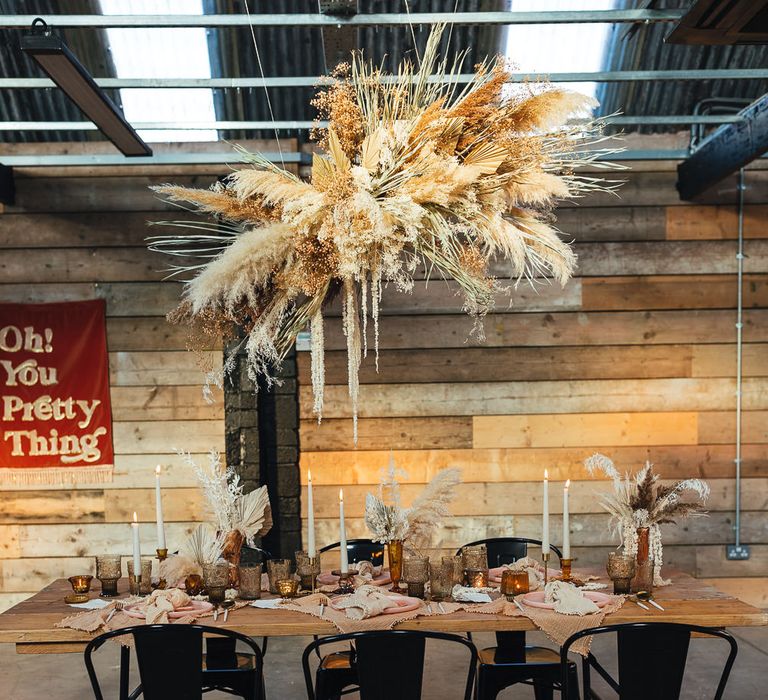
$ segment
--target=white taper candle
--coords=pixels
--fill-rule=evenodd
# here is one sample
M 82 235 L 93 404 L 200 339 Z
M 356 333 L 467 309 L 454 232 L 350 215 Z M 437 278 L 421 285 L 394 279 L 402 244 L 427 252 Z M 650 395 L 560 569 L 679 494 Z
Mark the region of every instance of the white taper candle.
M 133 512 L 133 522 L 131 522 L 133 542 L 133 563 L 134 577 L 138 577 L 141 576 L 141 559 L 140 548 L 139 527 L 137 519 L 137 513 Z
M 548 476 L 548 472 L 545 468 L 544 474 L 543 487 L 543 504 L 542 537 L 542 553 L 545 554 L 549 553 L 550 549 L 549 518 Z
M 156 505 L 157 547 L 159 549 L 165 549 L 166 547 L 161 493 L 160 480 L 161 466 L 157 464 L 155 471 L 156 481 L 155 485 Z
M 339 495 L 340 529 L 340 569 L 342 573 L 346 573 L 349 569 L 347 547 L 347 543 L 345 525 L 344 511 L 343 490 L 340 488 Z
M 562 553 L 564 559 L 571 559 L 570 544 L 569 521 L 569 492 L 570 480 L 567 480 L 564 487 L 563 494 L 563 549 Z
M 313 491 L 311 471 L 308 471 L 307 505 L 308 507 L 308 526 L 307 549 L 308 556 L 314 558 L 316 555 L 315 528 L 315 520 L 313 500 Z

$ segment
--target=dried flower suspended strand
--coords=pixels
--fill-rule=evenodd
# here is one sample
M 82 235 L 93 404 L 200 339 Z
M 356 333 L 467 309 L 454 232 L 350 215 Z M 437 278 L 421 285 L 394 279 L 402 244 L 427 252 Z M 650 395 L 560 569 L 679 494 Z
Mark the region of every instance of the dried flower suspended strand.
M 368 352 L 368 317 L 373 321 L 373 345 L 377 369 L 382 286 L 410 293 L 418 268 L 435 277 L 455 280 L 463 296 L 463 308 L 475 318 L 475 336 L 483 337 L 482 320 L 500 296 L 512 296 L 517 282 L 551 277 L 564 285 L 572 274 L 577 259 L 553 225 L 552 209 L 559 200 L 615 189 L 617 184 L 575 172 L 580 166 L 615 167 L 601 159 L 612 150 L 585 151 L 600 144 L 598 123 L 570 124 L 569 118 L 587 114 L 595 102 L 590 98 L 544 85 L 509 87 L 510 75 L 502 59 L 487 61 L 476 67 L 473 79 L 462 87 L 455 78 L 462 70 L 462 54 L 452 62 L 438 55 L 443 26 L 435 26 L 418 65 L 404 59 L 394 75 L 386 75 L 359 53 L 333 73 L 313 102 L 327 127 L 314 130 L 321 151 L 314 154 L 311 179 L 308 183 L 257 155 L 238 149 L 246 165 L 207 191 L 164 184 L 154 190 L 174 204 L 187 203 L 215 221 L 190 225 L 193 232 L 177 233 L 183 222 L 170 222 L 174 233 L 150 238 L 149 247 L 172 256 L 170 275 L 188 279 L 178 320 L 209 334 L 237 325 L 243 328 L 250 377 L 270 381 L 277 367 L 307 324 L 322 332 L 318 314 L 339 295 L 343 306 L 342 323 L 348 354 L 350 410 L 356 440 L 360 361 Z M 320 369 L 319 338 L 312 338 L 314 409 L 320 419 L 324 376 Z M 491 271 L 516 283 L 503 284 Z

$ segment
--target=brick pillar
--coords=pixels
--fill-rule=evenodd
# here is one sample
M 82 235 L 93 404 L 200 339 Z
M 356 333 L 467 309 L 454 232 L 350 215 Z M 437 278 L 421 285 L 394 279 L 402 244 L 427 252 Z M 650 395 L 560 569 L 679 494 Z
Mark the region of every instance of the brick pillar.
M 268 487 L 274 522 L 271 530 L 260 545 L 276 557 L 292 557 L 301 546 L 298 422 L 298 394 L 296 356 L 293 350 L 285 360 L 278 376 L 282 383 L 268 389 L 263 384 L 256 390 L 248 376 L 244 353 L 238 354 L 237 364 L 225 386 L 225 418 L 227 463 L 235 467 L 243 482 L 246 493 L 264 484 Z

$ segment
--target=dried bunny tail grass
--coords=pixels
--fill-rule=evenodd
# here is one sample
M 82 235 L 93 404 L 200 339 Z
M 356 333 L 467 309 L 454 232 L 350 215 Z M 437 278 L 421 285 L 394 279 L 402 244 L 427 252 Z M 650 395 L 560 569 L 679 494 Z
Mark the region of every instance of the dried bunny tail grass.
M 613 461 L 608 457 L 600 453 L 595 453 L 584 461 L 584 465 L 590 475 L 594 475 L 598 471 L 602 473 L 615 482 L 621 479 L 621 475 L 616 468 Z
M 344 333 L 347 343 L 348 369 L 348 390 L 352 405 L 353 421 L 353 443 L 357 446 L 358 430 L 359 382 L 359 369 L 361 361 L 361 349 L 360 326 L 356 300 L 356 292 L 354 282 L 348 278 L 344 283 L 342 306 L 342 316 Z
M 201 309 L 221 307 L 230 310 L 245 300 L 250 305 L 256 305 L 258 291 L 270 278 L 277 267 L 284 264 L 294 243 L 294 230 L 283 224 L 273 224 L 267 227 L 249 230 L 240 235 L 220 256 L 210 263 L 188 284 L 185 295 L 192 306 L 192 313 L 198 313 Z
M 291 177 L 284 171 L 249 169 L 244 169 L 231 174 L 228 178 L 228 186 L 238 199 L 246 200 L 255 196 L 263 198 L 266 202 L 275 205 L 306 196 L 315 197 L 319 194 L 311 185 Z
M 312 317 L 310 324 L 311 350 L 311 380 L 312 384 L 314 401 L 313 406 L 313 411 L 317 416 L 318 424 L 322 419 L 322 413 L 324 397 L 325 374 L 324 357 L 324 327 L 322 311 L 318 310 Z
M 407 511 L 408 525 L 408 546 L 417 550 L 428 545 L 435 530 L 445 516 L 450 515 L 449 504 L 456 496 L 456 487 L 461 481 L 461 471 L 455 467 L 438 472 L 426 486 Z
M 540 207 L 550 207 L 555 199 L 565 199 L 571 197 L 571 190 L 568 180 L 554 173 L 530 171 L 517 178 L 509 180 L 504 187 L 504 193 L 507 199 L 508 206 L 513 207 L 535 206 Z
M 592 98 L 576 92 L 557 89 L 550 89 L 522 100 L 515 105 L 509 117 L 511 127 L 518 132 L 544 132 L 551 131 L 560 127 L 572 116 L 587 114 L 600 103 Z

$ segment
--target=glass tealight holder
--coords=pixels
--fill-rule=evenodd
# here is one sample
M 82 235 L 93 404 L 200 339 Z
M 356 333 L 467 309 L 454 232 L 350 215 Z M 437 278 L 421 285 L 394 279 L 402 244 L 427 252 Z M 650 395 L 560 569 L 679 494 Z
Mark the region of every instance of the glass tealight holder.
M 238 595 L 241 599 L 248 600 L 261 599 L 262 564 L 251 565 L 241 566 L 240 571 L 240 585 L 238 591 Z
M 290 559 L 272 559 L 267 561 L 267 570 L 269 582 L 269 589 L 270 593 L 275 594 L 279 593 L 277 586 L 277 581 L 283 579 L 289 579 L 291 576 L 292 563 Z
M 413 597 L 424 598 L 425 583 L 430 580 L 430 563 L 428 557 L 410 557 L 403 560 L 403 579 L 406 583 L 408 587 L 408 595 Z
M 223 585 L 206 585 L 209 602 L 214 605 L 217 606 L 224 602 L 226 596 L 227 584 Z
M 519 571 L 505 570 L 502 574 L 502 578 L 500 586 L 500 593 L 506 596 L 508 599 L 520 594 L 529 593 L 529 575 L 527 571 Z
M 628 595 L 631 591 L 631 583 L 636 571 L 636 560 L 634 556 L 625 555 L 617 552 L 610 552 L 608 555 L 608 560 L 606 568 L 609 577 L 613 582 L 613 588 L 614 594 Z
M 437 601 L 445 600 L 450 598 L 453 587 L 454 567 L 453 561 L 444 558 L 438 562 L 430 562 L 430 599 Z
M 299 588 L 299 581 L 294 578 L 284 578 L 276 580 L 276 586 L 278 594 L 284 599 L 290 599 L 297 596 Z
M 133 595 L 149 595 L 152 590 L 151 584 L 152 562 L 151 558 L 141 557 L 140 587 L 137 584 L 134 574 L 134 565 L 132 556 L 128 561 L 129 592 Z
M 218 562 L 203 565 L 203 584 L 208 591 L 211 587 L 227 587 L 229 583 L 229 571 L 230 567 L 229 563 L 223 560 L 216 561 Z
M 118 582 L 122 575 L 122 559 L 120 555 L 110 554 L 95 557 L 96 563 L 96 576 L 101 584 L 101 591 L 100 596 L 105 597 L 114 597 L 118 595 Z
M 484 588 L 488 587 L 488 569 L 470 568 L 464 569 L 464 584 L 469 587 L 476 588 Z
M 461 555 L 455 556 L 442 556 L 442 566 L 452 571 L 451 576 L 451 583 L 452 581 L 451 589 L 456 585 L 463 585 L 464 579 L 464 571 L 462 559 Z
M 184 585 L 186 593 L 190 596 L 196 596 L 201 594 L 204 589 L 204 584 L 203 577 L 198 574 L 189 574 L 185 579 Z
M 67 578 L 76 594 L 85 594 L 90 591 L 91 583 L 93 576 L 89 575 L 78 575 Z
M 296 572 L 300 579 L 302 590 L 314 591 L 316 587 L 316 579 L 320 572 L 320 556 L 310 557 L 305 551 L 298 551 L 295 553 L 296 565 Z
M 479 570 L 488 569 L 488 564 L 487 547 L 484 545 L 468 546 L 463 547 L 461 555 L 462 559 L 462 566 L 464 570 L 472 569 Z

